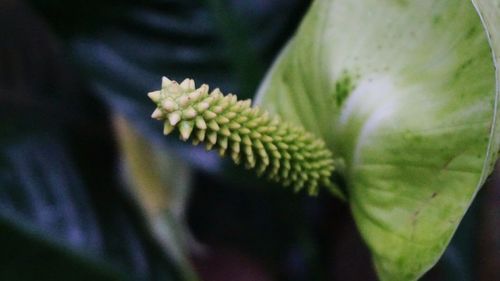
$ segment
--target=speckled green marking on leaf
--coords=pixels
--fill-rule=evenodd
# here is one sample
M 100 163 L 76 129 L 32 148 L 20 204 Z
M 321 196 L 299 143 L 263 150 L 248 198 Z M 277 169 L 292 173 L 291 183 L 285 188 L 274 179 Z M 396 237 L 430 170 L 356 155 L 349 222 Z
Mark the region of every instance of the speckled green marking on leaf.
M 258 175 L 267 174 L 268 178 L 281 183 L 286 186 L 294 186 L 296 191 L 307 188 L 310 194 L 317 194 L 319 184 L 332 188 L 333 184 L 330 179 L 334 168 L 333 154 L 326 148 L 324 142 L 302 128 L 269 116 L 268 113 L 256 107 L 251 108 L 251 100 L 238 101 L 235 95 L 230 94 L 225 96 L 217 89 L 209 93 L 209 87 L 204 84 L 196 90 L 194 80 L 186 79 L 179 84 L 164 77 L 161 90 L 152 92 L 147 95 L 158 105 L 151 117 L 160 120 L 164 120 L 164 134 L 169 134 L 177 128 L 180 134 L 180 138 L 185 141 L 192 137 L 193 144 L 205 143 L 208 150 L 216 148 L 223 157 L 228 151 L 235 164 L 243 163 L 247 169 L 255 169 Z

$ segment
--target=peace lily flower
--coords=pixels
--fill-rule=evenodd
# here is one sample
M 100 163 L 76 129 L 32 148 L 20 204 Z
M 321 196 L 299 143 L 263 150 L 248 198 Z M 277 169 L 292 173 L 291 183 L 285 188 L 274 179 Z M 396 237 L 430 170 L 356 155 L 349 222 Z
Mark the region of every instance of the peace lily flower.
M 240 163 L 285 185 L 293 185 L 298 190 L 306 186 L 313 195 L 321 185 L 327 187 L 340 197 L 344 196 L 330 179 L 336 163 L 344 163 L 339 172 L 347 184 L 347 199 L 360 232 L 372 252 L 376 270 L 381 280 L 416 280 L 435 264 L 442 254 L 475 195 L 491 172 L 499 151 L 500 133 L 498 122 L 499 75 L 497 65 L 500 52 L 500 2 L 491 0 L 460 1 L 444 0 L 355 0 L 316 0 L 310 9 L 296 34 L 282 52 L 262 84 L 257 97 L 259 108 L 251 107 L 250 101 L 238 101 L 234 95 L 223 96 L 217 88 L 210 93 L 206 84 L 196 89 L 193 81 L 188 79 L 179 84 L 164 78 L 162 89 L 148 94 L 158 107 L 151 117 L 164 121 L 164 133 L 168 134 L 177 128 L 183 140 L 192 139 L 195 144 L 204 142 L 208 149 L 217 148 L 221 155 L 229 153 L 234 162 Z

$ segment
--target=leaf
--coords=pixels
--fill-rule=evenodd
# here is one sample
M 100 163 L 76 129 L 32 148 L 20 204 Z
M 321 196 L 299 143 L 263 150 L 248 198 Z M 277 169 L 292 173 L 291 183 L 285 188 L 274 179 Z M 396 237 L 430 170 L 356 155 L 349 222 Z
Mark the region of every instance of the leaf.
M 102 253 L 103 240 L 95 213 L 88 201 L 88 193 L 84 190 L 81 182 L 59 141 L 53 138 L 37 136 L 37 141 L 19 141 L 13 145 L 4 145 L 0 157 L 1 162 L 0 179 L 1 184 L 0 195 L 0 223 L 2 230 L 2 258 L 7 265 L 0 273 L 6 280 L 32 280 L 36 274 L 42 280 L 53 279 L 61 280 L 70 276 L 70 272 L 64 269 L 56 273 L 49 273 L 45 270 L 32 267 L 31 271 L 25 272 L 27 261 L 41 259 L 39 266 L 43 264 L 52 271 L 64 258 L 69 268 L 87 270 L 87 277 L 115 280 L 121 275 L 112 276 L 119 272 L 109 264 L 95 257 Z M 75 254 L 75 250 L 86 252 L 87 258 Z
M 0 261 L 2 265 L 0 272 L 0 278 L 3 280 L 14 280 L 18 281 L 27 280 L 45 280 L 49 281 L 64 280 L 100 280 L 105 281 L 130 280 L 127 276 L 121 273 L 109 264 L 101 260 L 99 261 L 84 255 L 79 255 L 72 251 L 64 247 L 56 246 L 50 241 L 28 227 L 20 227 L 19 222 L 15 222 L 8 218 L 2 216 L 0 219 L 0 241 L 2 241 L 2 250 L 0 253 Z
M 0 258 L 8 260 L 6 268 L 0 271 L 7 280 L 34 280 L 34 276 L 38 276 L 37 280 L 66 280 L 69 275 L 83 270 L 81 278 L 104 280 L 127 280 L 127 278 L 152 278 L 162 272 L 164 278 L 172 278 L 177 274 L 175 269 L 152 249 L 134 219 L 130 206 L 124 205 L 124 198 L 111 187 L 99 185 L 100 180 L 92 180 L 93 186 L 89 188 L 84 183 L 79 170 L 75 166 L 75 160 L 60 137 L 31 134 L 28 140 L 17 139 L 10 145 L 4 143 L 0 155 L 0 221 L 3 235 L 0 243 L 3 250 Z M 64 269 L 56 270 L 63 261 Z M 99 190 L 96 195 L 94 188 Z M 100 168 L 104 166 L 93 164 Z
M 100 110 L 102 105 L 85 95 L 86 91 L 75 80 L 71 68 L 61 62 L 57 42 L 41 20 L 27 7 L 19 1 L 0 2 L 0 33 L 10 35 L 8 40 L 0 44 L 0 159 L 0 241 L 1 255 L 0 280 L 7 280 L 166 280 L 178 279 L 179 274 L 170 261 L 157 250 L 158 246 L 150 240 L 150 236 L 138 220 L 137 211 L 119 189 L 116 183 L 110 132 L 106 125 L 106 117 Z
M 350 205 L 358 228 L 372 252 L 378 275 L 383 280 L 415 280 L 435 264 L 445 249 L 470 203 L 492 169 L 498 150 L 497 107 L 498 93 L 495 89 L 498 82 L 491 50 L 498 52 L 497 24 L 498 1 L 477 1 L 486 25 L 482 24 L 472 2 L 462 1 L 346 1 L 327 1 L 319 0 L 314 3 L 294 37 L 283 51 L 261 86 L 258 100 L 263 106 L 289 120 L 301 124 L 326 140 L 332 150 L 346 160 L 346 167 L 343 173 L 348 189 Z
M 198 280 L 188 260 L 189 252 L 188 245 L 193 239 L 188 230 L 184 214 L 187 197 L 189 193 L 190 171 L 186 163 L 181 160 L 175 153 L 159 143 L 152 143 L 142 136 L 125 117 L 115 114 L 113 118 L 114 125 L 120 145 L 122 154 L 123 175 L 129 188 L 129 191 L 144 213 L 145 218 L 156 238 L 165 251 L 177 264 L 182 270 L 186 280 Z

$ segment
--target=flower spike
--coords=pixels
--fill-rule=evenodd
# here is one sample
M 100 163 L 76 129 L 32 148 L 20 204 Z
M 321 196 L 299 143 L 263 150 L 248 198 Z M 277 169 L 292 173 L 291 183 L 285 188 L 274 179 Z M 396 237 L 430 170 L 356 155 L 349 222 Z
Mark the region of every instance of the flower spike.
M 148 93 L 149 98 L 158 106 L 153 113 L 152 118 L 164 121 L 164 134 L 168 134 L 177 129 L 182 140 L 186 141 L 191 138 L 194 144 L 205 143 L 208 149 L 217 149 L 221 156 L 228 155 L 237 164 L 243 163 L 246 168 L 256 170 L 258 176 L 265 175 L 270 179 L 287 186 L 292 185 L 296 191 L 307 188 L 310 194 L 316 195 L 321 184 L 332 189 L 331 176 L 334 170 L 334 162 L 332 153 L 326 147 L 324 142 L 302 128 L 286 122 L 280 122 L 278 118 L 271 118 L 268 113 L 257 107 L 251 107 L 251 100 L 238 101 L 236 97 L 231 94 L 224 96 L 218 88 L 209 93 L 209 87 L 204 84 L 197 89 L 193 80 L 186 79 L 180 83 L 163 77 L 161 90 Z

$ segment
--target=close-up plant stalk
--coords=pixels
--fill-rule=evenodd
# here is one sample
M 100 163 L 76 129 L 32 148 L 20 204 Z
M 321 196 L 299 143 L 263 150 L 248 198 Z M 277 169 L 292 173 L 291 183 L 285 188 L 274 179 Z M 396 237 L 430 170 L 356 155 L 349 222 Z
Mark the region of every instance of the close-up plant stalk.
M 156 103 L 157 107 L 153 113 L 152 118 L 164 121 L 164 134 L 168 136 L 176 127 L 179 132 L 180 139 L 186 141 L 191 137 L 194 145 L 205 143 L 207 150 L 217 149 L 221 157 L 228 153 L 235 164 L 243 163 L 246 169 L 255 169 L 258 176 L 266 175 L 269 179 L 280 183 L 285 186 L 293 186 L 296 192 L 306 187 L 310 195 L 317 195 L 319 186 L 335 188 L 331 180 L 334 169 L 334 154 L 326 148 L 323 139 L 314 136 L 303 128 L 283 121 L 276 117 L 272 117 L 265 111 L 251 105 L 251 100 L 238 101 L 236 96 L 231 94 L 224 96 L 217 87 L 209 93 L 209 88 L 205 83 L 196 89 L 193 79 L 186 79 L 180 84 L 163 76 L 161 90 L 148 93 L 149 98 Z M 338 190 L 337 195 L 342 196 Z

